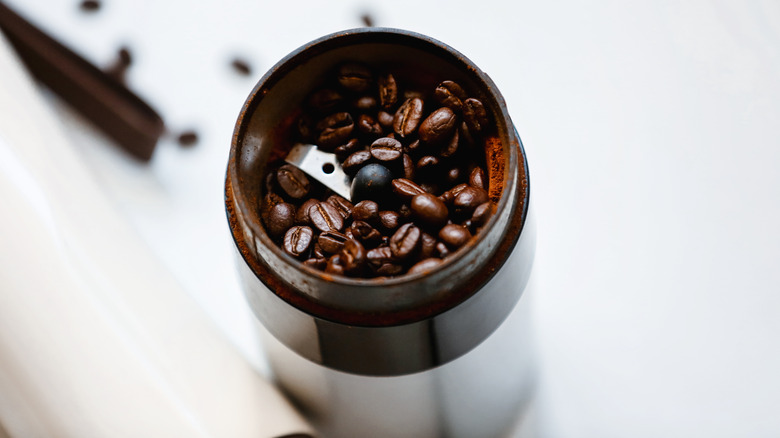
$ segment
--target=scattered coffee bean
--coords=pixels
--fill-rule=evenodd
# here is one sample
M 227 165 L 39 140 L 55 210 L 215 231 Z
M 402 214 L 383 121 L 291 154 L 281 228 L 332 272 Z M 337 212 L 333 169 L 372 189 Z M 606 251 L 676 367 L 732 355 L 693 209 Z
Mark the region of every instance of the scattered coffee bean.
M 463 102 L 463 117 L 470 133 L 480 133 L 487 126 L 488 122 L 487 113 L 481 101 L 470 97 Z
M 293 165 L 285 164 L 278 169 L 277 174 L 277 181 L 279 185 L 289 197 L 296 199 L 300 199 L 308 194 L 310 187 L 310 183 L 303 171 Z
M 369 264 L 375 268 L 376 268 L 386 263 L 390 263 L 393 259 L 392 252 L 388 246 L 384 246 L 368 250 L 366 258 Z
M 389 262 L 381 265 L 375 270 L 376 274 L 384 276 L 394 276 L 403 273 L 404 267 L 401 265 Z
M 325 150 L 332 150 L 339 145 L 345 143 L 350 137 L 354 129 L 354 122 L 351 115 L 346 112 L 342 112 L 331 115 L 322 121 L 322 130 L 319 136 L 317 145 Z
M 421 235 L 421 242 L 420 251 L 419 255 L 422 260 L 427 258 L 434 257 L 435 253 L 436 244 L 438 243 L 437 238 L 427 233 L 423 232 Z
M 344 275 L 345 271 L 343 263 L 340 257 L 340 253 L 334 255 L 329 258 L 326 267 L 325 272 L 332 274 L 340 275 Z
M 412 180 L 414 179 L 414 170 L 415 166 L 413 160 L 409 154 L 403 154 L 402 158 L 403 170 L 403 175 L 405 179 Z
M 408 223 L 401 226 L 393 235 L 389 241 L 389 246 L 394 259 L 399 260 L 404 260 L 414 253 L 418 248 L 421 240 L 420 237 L 421 233 L 420 229 L 410 223 Z
M 403 150 L 401 143 L 397 140 L 386 137 L 381 137 L 372 143 L 370 147 L 370 153 L 372 157 L 381 162 L 392 162 L 402 158 Z
M 469 176 L 469 185 L 486 190 L 487 188 L 486 180 L 484 170 L 479 167 L 475 167 L 472 171 Z
M 387 130 L 392 129 L 394 117 L 393 114 L 389 113 L 385 111 L 379 111 L 378 114 L 377 119 L 380 124 L 383 128 Z
M 340 251 L 348 238 L 345 234 L 337 231 L 328 231 L 320 234 L 317 240 L 320 248 L 324 254 L 334 254 Z
M 452 81 L 444 81 L 435 88 L 434 95 L 438 102 L 456 112 L 460 112 L 463 106 L 463 102 L 467 97 L 465 91 L 456 83 Z
M 370 14 L 366 13 L 363 13 L 360 18 L 363 23 L 364 26 L 369 27 L 373 27 L 375 22 L 373 18 Z
M 294 225 L 295 213 L 295 207 L 291 204 L 285 202 L 281 202 L 273 206 L 267 214 L 266 229 L 271 236 L 274 237 L 282 236 L 288 229 Z
M 487 192 L 483 189 L 471 186 L 467 186 L 456 195 L 453 200 L 453 205 L 455 213 L 459 215 L 471 215 L 475 208 L 489 200 Z
M 101 5 L 101 3 L 97 0 L 83 0 L 80 4 L 80 9 L 85 12 L 94 12 L 100 9 Z
M 285 234 L 282 247 L 285 252 L 290 255 L 297 258 L 303 255 L 309 248 L 313 239 L 313 230 L 307 226 L 293 226 Z
M 379 92 L 379 97 L 380 103 L 383 109 L 388 110 L 394 107 L 397 103 L 398 93 L 397 84 L 392 74 L 387 73 L 387 74 L 382 75 L 378 78 Z
M 488 202 L 479 205 L 474 211 L 471 218 L 472 224 L 478 227 L 485 225 L 492 215 L 494 211 L 494 207 L 492 203 Z
M 361 133 L 367 136 L 377 137 L 382 134 L 382 128 L 380 124 L 372 117 L 365 114 L 361 114 L 358 118 L 357 126 L 357 130 Z
M 366 222 L 362 221 L 354 221 L 350 226 L 349 231 L 351 231 L 353 238 L 361 242 L 367 246 L 374 246 L 378 244 L 382 241 L 382 237 L 381 233 Z
M 421 140 L 429 144 L 438 144 L 450 138 L 456 126 L 456 117 L 454 112 L 448 107 L 442 107 L 433 112 L 420 124 L 419 131 L 419 135 Z
M 336 195 L 331 195 L 326 201 L 338 209 L 339 212 L 345 220 L 350 216 L 353 208 L 354 208 L 353 204 L 344 198 L 340 196 Z
M 344 224 L 343 217 L 337 208 L 326 202 L 320 202 L 310 207 L 309 214 L 312 224 L 322 232 L 333 231 L 342 231 Z
M 370 152 L 365 150 L 360 150 L 350 155 L 343 161 L 342 166 L 342 170 L 348 175 L 354 175 L 365 165 L 372 159 Z
M 358 203 L 353 207 L 352 212 L 352 217 L 354 221 L 363 221 L 369 223 L 376 223 L 379 217 L 379 207 L 377 203 L 373 201 L 369 200 L 365 200 Z
M 427 258 L 420 261 L 415 264 L 408 270 L 408 274 L 417 274 L 426 273 L 434 269 L 439 266 L 442 262 L 442 260 L 438 258 Z
M 348 239 L 345 243 L 342 249 L 338 254 L 340 261 L 343 266 L 345 272 L 351 274 L 359 274 L 363 269 L 366 263 L 366 250 L 360 242 L 354 239 Z
M 312 198 L 307 200 L 297 209 L 295 217 L 295 222 L 300 225 L 310 225 L 311 221 L 309 215 L 309 210 L 311 207 L 319 202 L 317 199 Z
M 439 161 L 437 157 L 430 155 L 426 155 L 428 156 L 424 156 L 418 160 L 415 170 L 418 172 L 431 172 L 438 167 Z
M 410 201 L 414 197 L 425 192 L 419 185 L 410 180 L 403 178 L 400 178 L 392 180 L 392 190 L 401 200 L 406 201 Z
M 357 138 L 352 138 L 346 143 L 342 145 L 337 146 L 334 152 L 337 158 L 340 162 L 344 162 L 347 157 L 360 149 L 360 143 Z
M 303 266 L 304 265 L 314 269 L 320 270 L 324 270 L 326 267 L 327 263 L 327 259 L 323 258 L 309 258 L 303 262 Z
M 393 125 L 395 133 L 402 137 L 408 136 L 414 133 L 417 129 L 422 119 L 423 111 L 423 102 L 421 98 L 414 97 L 406 100 L 397 111 L 394 116 Z
M 466 227 L 455 224 L 450 224 L 443 227 L 439 232 L 438 236 L 441 241 L 446 244 L 449 249 L 454 250 L 459 248 L 471 239 L 471 234 Z
M 415 196 L 412 198 L 410 207 L 416 219 L 423 224 L 433 228 L 441 228 L 447 221 L 449 213 L 445 204 L 437 197 L 429 193 L 424 193 Z
M 341 66 L 338 73 L 337 79 L 340 85 L 349 91 L 358 92 L 365 92 L 370 88 L 373 82 L 373 76 L 369 68 L 361 64 L 353 63 L 349 63 Z
M 179 145 L 187 147 L 196 144 L 198 141 L 198 136 L 196 132 L 192 130 L 188 130 L 178 134 L 177 141 Z
M 397 229 L 400 224 L 400 217 L 399 213 L 392 211 L 379 211 L 379 219 L 380 225 L 386 232 L 391 232 Z
M 445 158 L 453 156 L 458 150 L 460 142 L 460 136 L 458 130 L 454 130 L 450 138 L 444 145 L 440 151 L 439 155 Z
M 251 75 L 252 70 L 250 64 L 245 60 L 241 58 L 236 57 L 231 61 L 231 65 L 236 72 L 241 75 L 246 76 Z

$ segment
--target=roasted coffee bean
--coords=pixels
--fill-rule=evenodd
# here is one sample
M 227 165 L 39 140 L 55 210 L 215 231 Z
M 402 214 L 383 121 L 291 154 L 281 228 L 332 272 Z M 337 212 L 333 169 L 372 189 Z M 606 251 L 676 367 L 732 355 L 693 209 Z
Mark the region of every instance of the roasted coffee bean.
M 392 162 L 400 159 L 403 153 L 403 149 L 401 143 L 397 140 L 386 137 L 381 137 L 373 142 L 370 147 L 370 153 L 375 159 L 381 162 Z
M 421 233 L 419 228 L 410 223 L 408 223 L 401 226 L 393 235 L 389 241 L 389 246 L 394 259 L 399 260 L 403 260 L 414 254 L 419 247 L 421 239 L 420 237 Z
M 315 227 L 324 232 L 329 231 L 341 231 L 344 225 L 344 221 L 342 216 L 338 209 L 331 204 L 324 202 L 319 202 L 311 207 L 309 211 L 309 215 L 312 223 Z
M 409 222 L 412 218 L 412 213 L 410 208 L 407 204 L 403 204 L 398 208 L 398 212 L 400 219 L 400 221 L 403 223 Z
M 401 200 L 405 201 L 409 201 L 415 196 L 426 192 L 420 186 L 412 181 L 404 178 L 400 178 L 392 180 L 392 190 Z
M 467 97 L 465 91 L 456 83 L 452 81 L 444 81 L 435 88 L 434 96 L 438 102 L 456 112 L 460 112 L 463 106 L 463 102 Z
M 278 237 L 283 235 L 288 229 L 294 225 L 295 211 L 295 207 L 291 204 L 285 202 L 281 202 L 273 206 L 269 211 L 266 222 L 266 229 L 272 237 Z
M 389 247 L 385 246 L 386 247 L 380 247 L 368 250 L 366 257 L 369 264 L 376 268 L 383 264 L 391 262 L 393 259 L 392 253 Z
M 403 94 L 403 98 L 404 100 L 413 99 L 415 98 L 422 99 L 426 96 L 423 95 L 425 94 L 418 90 L 406 89 L 408 90 L 404 90 Z
M 313 230 L 307 226 L 293 226 L 285 234 L 282 247 L 285 252 L 290 255 L 297 258 L 306 253 L 312 243 L 313 237 Z
M 471 186 L 467 186 L 456 195 L 453 200 L 453 205 L 455 213 L 462 216 L 466 215 L 470 216 L 476 207 L 488 201 L 489 200 L 487 192 L 483 189 Z
M 419 126 L 419 135 L 421 140 L 429 144 L 438 144 L 450 138 L 456 127 L 457 118 L 452 110 L 447 107 L 442 107 L 432 112 Z
M 386 167 L 380 164 L 372 163 L 361 168 L 356 174 L 351 183 L 351 200 L 358 202 L 365 200 L 373 200 L 379 203 L 383 202 L 391 195 L 391 184 L 393 176 L 392 172 Z
M 422 99 L 414 97 L 406 100 L 396 112 L 394 118 L 393 124 L 394 132 L 401 137 L 407 137 L 414 133 L 417 129 L 422 119 L 423 113 L 423 103 Z
M 331 195 L 326 201 L 338 209 L 343 218 L 346 219 L 351 215 L 351 212 L 354 207 L 352 203 L 340 196 L 336 195 Z
M 420 140 L 416 140 L 412 142 L 407 146 L 406 145 L 407 152 L 412 153 L 419 151 L 421 148 L 422 142 L 421 144 Z
M 455 224 L 449 224 L 440 229 L 438 236 L 440 240 L 446 244 L 449 249 L 454 250 L 459 248 L 471 239 L 471 234 L 466 227 Z
M 472 215 L 471 220 L 474 226 L 479 227 L 485 225 L 490 218 L 494 212 L 494 208 L 492 202 L 486 202 L 476 207 Z
M 357 275 L 361 273 L 366 264 L 366 251 L 363 245 L 358 241 L 354 239 L 348 239 L 345 243 L 338 255 L 346 273 L 354 275 Z
M 309 106 L 316 111 L 322 113 L 327 112 L 337 107 L 344 99 L 340 93 L 330 89 L 322 89 L 311 95 L 309 99 Z
M 461 175 L 461 169 L 458 167 L 454 167 L 450 169 L 449 169 L 445 175 L 445 181 L 448 185 L 452 185 L 457 183 L 460 179 Z
M 363 134 L 367 136 L 378 136 L 382 135 L 382 128 L 378 122 L 372 117 L 366 114 L 361 114 L 358 118 L 357 126 L 357 130 Z
M 295 217 L 295 222 L 300 225 L 310 225 L 311 221 L 309 215 L 309 210 L 311 207 L 319 202 L 317 199 L 312 198 L 307 200 L 297 209 Z
M 488 118 L 486 110 L 483 105 L 478 99 L 470 98 L 463 101 L 463 117 L 468 129 L 471 134 L 482 132 L 487 126 L 488 122 Z
M 436 156 L 428 155 L 422 157 L 417 161 L 415 170 L 418 172 L 422 172 L 423 175 L 429 175 L 439 166 L 439 160 Z
M 355 205 L 352 210 L 352 219 L 355 221 L 362 221 L 370 223 L 377 223 L 379 216 L 379 207 L 377 203 L 371 200 L 364 200 Z
M 373 76 L 369 68 L 364 65 L 356 63 L 350 63 L 340 66 L 337 77 L 339 84 L 346 89 L 355 92 L 365 92 L 370 88 L 373 82 Z
M 379 223 L 380 227 L 389 232 L 396 230 L 400 224 L 400 216 L 398 212 L 386 210 L 379 212 Z
M 290 198 L 299 199 L 307 195 L 310 189 L 310 183 L 303 171 L 293 165 L 285 164 L 278 169 L 277 174 L 277 182 L 282 189 Z
M 308 259 L 303 262 L 304 265 L 318 270 L 324 270 L 326 267 L 327 263 L 327 259 L 325 258 L 318 258 L 314 257 Z
M 342 162 L 350 155 L 360 149 L 360 144 L 357 138 L 352 138 L 346 143 L 335 148 L 334 152 L 338 160 Z
M 486 190 L 487 188 L 486 179 L 484 170 L 480 167 L 475 167 L 471 172 L 469 176 L 469 185 Z
M 311 256 L 315 258 L 319 258 L 323 259 L 327 258 L 328 254 L 324 251 L 322 249 L 317 240 L 314 244 L 312 248 L 312 252 Z
M 421 242 L 420 251 L 419 255 L 421 259 L 429 258 L 435 256 L 435 248 L 438 241 L 435 237 L 427 233 L 423 232 L 421 235 Z
M 394 116 L 390 113 L 385 111 L 379 111 L 377 115 L 377 120 L 383 129 L 390 130 L 392 129 Z
M 466 145 L 471 145 L 475 144 L 474 137 L 465 121 L 460 124 L 458 129 L 459 137 L 460 142 Z
M 439 153 L 441 157 L 445 158 L 453 156 L 458 150 L 459 145 L 460 141 L 459 139 L 460 137 L 457 129 L 455 129 L 452 134 L 449 140 L 444 144 Z
M 375 269 L 376 274 L 384 276 L 393 276 L 398 275 L 402 273 L 404 269 L 402 265 L 397 264 L 389 262 L 388 263 L 384 263 Z
M 367 246 L 374 246 L 378 244 L 382 241 L 382 237 L 381 233 L 366 222 L 362 221 L 355 221 L 349 226 L 349 231 L 351 231 L 353 238 L 361 242 Z
M 375 109 L 377 106 L 377 100 L 374 96 L 366 95 L 353 100 L 352 105 L 356 109 L 362 111 L 367 111 Z
M 355 125 L 352 116 L 346 112 L 340 112 L 327 117 L 317 126 L 323 128 L 317 140 L 317 145 L 325 150 L 332 150 L 339 145 L 345 143 L 352 135 Z
M 342 164 L 342 170 L 348 175 L 355 175 L 358 171 L 372 159 L 370 152 L 365 150 L 361 150 L 351 154 L 346 158 Z
M 432 182 L 423 182 L 419 185 L 425 192 L 430 194 L 437 195 L 439 192 L 439 187 L 436 183 Z
M 273 207 L 276 205 L 284 202 L 282 197 L 274 193 L 270 192 L 265 195 L 260 207 L 259 212 L 260 216 L 264 222 L 268 222 L 268 217 Z
M 411 267 L 407 272 L 407 273 L 412 275 L 417 274 L 427 273 L 439 266 L 442 262 L 442 260 L 438 258 L 427 258 L 418 262 Z
M 398 93 L 396 81 L 392 74 L 387 73 L 379 76 L 378 81 L 380 103 L 383 109 L 388 110 L 392 109 L 396 104 L 398 100 Z
M 319 246 L 324 254 L 334 254 L 340 251 L 345 243 L 348 239 L 345 234 L 337 231 L 328 231 L 320 234 L 317 239 Z
M 462 183 L 444 192 L 440 197 L 446 204 L 451 204 L 454 200 L 457 195 L 463 190 L 468 187 L 468 184 Z
M 340 253 L 332 256 L 328 259 L 325 271 L 326 272 L 331 274 L 344 275 L 345 271 L 343 263 L 340 257 Z
M 448 210 L 444 202 L 435 196 L 429 193 L 424 193 L 414 196 L 411 201 L 410 207 L 416 219 L 423 224 L 433 228 L 440 228 L 446 224 L 448 217 Z

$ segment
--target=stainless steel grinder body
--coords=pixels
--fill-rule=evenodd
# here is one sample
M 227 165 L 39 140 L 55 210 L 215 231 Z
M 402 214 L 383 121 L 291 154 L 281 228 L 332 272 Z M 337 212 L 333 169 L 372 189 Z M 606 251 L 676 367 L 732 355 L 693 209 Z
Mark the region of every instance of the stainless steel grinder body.
M 501 96 L 491 79 L 460 53 L 429 37 L 402 30 L 370 28 L 342 32 L 321 38 L 288 55 L 260 80 L 245 104 L 236 125 L 226 179 L 226 206 L 231 230 L 241 259 L 239 265 L 248 301 L 269 336 L 266 345 L 277 380 L 327 436 L 417 436 L 501 436 L 529 397 L 532 378 L 528 333 L 527 300 L 520 300 L 531 272 L 535 236 L 529 213 L 530 191 L 525 154 Z M 460 83 L 482 100 L 497 125 L 488 172 L 491 186 L 500 187 L 501 195 L 495 213 L 478 237 L 429 273 L 382 279 L 356 279 L 336 277 L 305 267 L 285 255 L 265 234 L 258 213 L 264 163 L 282 156 L 291 143 L 288 135 L 306 97 L 332 69 L 344 61 L 361 61 L 374 66 L 383 66 L 418 85 L 436 86 L 424 81 L 450 79 Z

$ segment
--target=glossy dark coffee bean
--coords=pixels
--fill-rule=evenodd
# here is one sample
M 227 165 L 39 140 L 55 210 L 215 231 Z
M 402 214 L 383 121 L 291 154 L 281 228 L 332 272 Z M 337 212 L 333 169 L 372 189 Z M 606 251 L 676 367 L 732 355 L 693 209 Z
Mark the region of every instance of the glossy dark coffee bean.
M 318 258 L 314 257 L 306 260 L 302 262 L 304 265 L 314 269 L 321 270 L 325 270 L 327 263 L 327 258 Z
M 349 63 L 341 66 L 339 68 L 337 79 L 340 85 L 347 90 L 354 92 L 364 92 L 371 88 L 373 81 L 373 75 L 370 69 L 364 65 L 356 63 Z
M 362 221 L 373 224 L 378 222 L 379 216 L 379 207 L 377 203 L 371 200 L 363 200 L 356 204 L 352 210 L 352 219 L 355 221 Z
M 294 225 L 295 215 L 295 207 L 291 204 L 284 202 L 274 205 L 269 211 L 266 222 L 266 229 L 271 237 L 278 237 L 283 235 L 288 229 Z
M 338 209 L 343 218 L 346 219 L 351 216 L 351 212 L 354 207 L 352 203 L 344 198 L 340 196 L 336 195 L 331 195 L 326 201 Z
M 385 263 L 390 263 L 393 259 L 392 253 L 389 247 L 385 246 L 386 247 L 380 247 L 368 250 L 366 257 L 369 264 L 376 268 Z
M 471 172 L 469 176 L 469 185 L 486 190 L 487 188 L 487 183 L 485 174 L 484 170 L 480 167 L 475 167 Z
M 407 204 L 403 204 L 398 208 L 398 212 L 400 219 L 401 223 L 405 223 L 411 221 L 412 219 L 412 213 L 410 208 Z
M 338 255 L 346 273 L 353 275 L 359 275 L 363 270 L 366 265 L 366 251 L 363 245 L 358 241 L 354 239 L 349 239 L 344 245 Z
M 474 145 L 475 143 L 474 137 L 465 121 L 460 124 L 458 128 L 459 138 L 460 143 L 467 145 Z
M 410 155 L 405 153 L 402 157 L 403 174 L 405 179 L 412 180 L 414 179 L 415 171 L 415 164 Z
M 311 221 L 309 215 L 309 210 L 311 207 L 319 202 L 317 199 L 312 198 L 307 200 L 297 209 L 295 217 L 295 223 L 301 225 L 310 225 Z
M 444 192 L 440 197 L 446 204 L 451 205 L 457 195 L 463 190 L 468 187 L 468 184 L 464 183 L 458 185 Z
M 342 162 L 350 155 L 355 152 L 357 152 L 361 148 L 359 140 L 356 138 L 352 138 L 342 145 L 337 146 L 334 151 L 334 153 L 339 161 Z
M 445 204 L 437 197 L 429 193 L 425 193 L 414 196 L 411 201 L 410 206 L 415 218 L 421 223 L 429 227 L 438 229 L 446 224 L 449 212 Z
M 406 147 L 407 153 L 416 153 L 421 151 L 422 144 L 420 140 L 416 140 L 412 142 L 407 146 Z
M 442 260 L 438 258 L 427 258 L 418 262 L 408 269 L 407 274 L 419 274 L 428 273 L 442 264 Z
M 415 168 L 416 171 L 424 175 L 429 175 L 437 169 L 440 161 L 436 156 L 427 155 L 420 158 L 417 162 Z
M 365 150 L 360 150 L 353 153 L 346 158 L 342 163 L 342 170 L 348 175 L 355 175 L 359 170 L 370 162 L 372 158 L 370 152 Z
M 319 202 L 311 207 L 309 211 L 309 215 L 312 223 L 316 228 L 323 232 L 332 231 L 341 231 L 344 225 L 344 220 L 338 209 L 331 204 L 324 202 Z
M 422 99 L 414 97 L 406 100 L 396 112 L 394 116 L 393 127 L 395 133 L 401 137 L 406 137 L 416 132 L 419 125 L 422 119 L 423 113 L 423 103 Z
M 357 126 L 357 130 L 364 135 L 374 137 L 382 135 L 383 130 L 379 123 L 372 117 L 366 114 L 362 114 L 358 117 Z
M 290 255 L 297 258 L 305 254 L 308 250 L 313 240 L 313 230 L 307 226 L 293 226 L 285 234 L 282 247 L 285 252 Z
M 382 128 L 386 130 L 392 130 L 394 117 L 391 113 L 384 111 L 379 111 L 377 115 L 377 120 Z
M 390 262 L 386 263 L 383 263 L 375 269 L 375 273 L 382 276 L 395 276 L 403 273 L 404 267 L 401 265 Z
M 392 172 L 384 166 L 380 164 L 372 163 L 361 168 L 356 174 L 351 183 L 351 199 L 356 202 L 364 200 L 372 200 L 381 204 L 391 195 L 391 184 L 393 176 Z
M 392 232 L 398 228 L 400 224 L 400 216 L 398 212 L 386 210 L 379 212 L 379 224 L 382 229 L 388 232 Z
M 490 202 L 486 202 L 476 207 L 474 211 L 470 220 L 475 227 L 480 227 L 485 225 L 490 218 L 494 213 L 494 205 Z
M 380 104 L 383 109 L 388 110 L 392 109 L 397 104 L 398 98 L 398 93 L 397 84 L 392 74 L 387 73 L 379 76 L 378 80 L 379 96 Z
M 483 131 L 487 128 L 488 120 L 487 112 L 482 103 L 479 99 L 470 98 L 463 101 L 463 117 L 469 131 L 472 135 Z
M 340 253 L 332 256 L 328 259 L 325 270 L 326 273 L 340 275 L 344 275 L 345 271 L 344 266 L 340 257 Z
M 311 257 L 317 258 L 319 259 L 323 259 L 327 258 L 329 254 L 322 250 L 321 246 L 319 245 L 318 240 L 315 240 L 312 248 Z
M 451 252 L 447 246 L 447 245 L 440 241 L 438 241 L 436 245 L 435 251 L 438 256 L 438 257 L 443 259 L 447 257 L 451 254 Z
M 409 201 L 415 196 L 426 192 L 418 185 L 418 184 L 410 180 L 403 178 L 400 178 L 392 180 L 392 188 L 393 192 L 397 197 L 403 201 Z
M 381 233 L 365 221 L 355 221 L 349 226 L 349 231 L 351 231 L 353 238 L 361 242 L 366 246 L 371 247 L 378 245 L 382 241 L 382 237 Z
M 372 110 L 376 108 L 378 104 L 377 100 L 374 96 L 366 95 L 367 96 L 362 96 L 353 100 L 352 103 L 352 107 L 360 111 L 367 111 Z
M 289 164 L 285 164 L 278 169 L 277 174 L 277 181 L 280 188 L 290 197 L 294 199 L 298 199 L 302 198 L 308 194 L 310 189 L 310 183 L 304 172 L 298 168 Z
M 344 98 L 340 93 L 330 89 L 323 89 L 316 92 L 310 96 L 308 102 L 310 107 L 316 111 L 322 113 L 330 111 L 337 107 L 337 106 L 343 102 Z
M 421 240 L 421 232 L 419 228 L 410 223 L 408 223 L 401 226 L 393 235 L 389 241 L 389 246 L 394 259 L 399 260 L 404 260 L 414 254 L 419 247 Z
M 317 139 L 317 145 L 325 150 L 333 150 L 339 145 L 345 143 L 352 136 L 355 125 L 351 115 L 346 112 L 340 112 L 332 115 L 323 120 L 322 124 L 318 125 L 324 127 Z
M 422 259 L 433 257 L 436 255 L 435 251 L 436 245 L 438 242 L 437 238 L 427 233 L 423 232 L 421 235 L 421 242 L 419 256 Z
M 283 198 L 275 193 L 269 192 L 264 197 L 261 203 L 259 211 L 260 216 L 264 222 L 267 222 L 269 214 L 272 208 L 276 205 L 285 202 Z
M 440 229 L 438 236 L 441 241 L 446 244 L 449 249 L 454 250 L 459 248 L 462 246 L 472 238 L 471 234 L 465 226 L 454 224 L 449 224 Z
M 452 81 L 444 81 L 435 88 L 434 96 L 438 102 L 456 112 L 460 112 L 463 106 L 463 102 L 467 97 L 465 91 L 456 83 Z
M 449 140 L 457 125 L 457 118 L 452 110 L 447 107 L 442 107 L 432 112 L 419 126 L 419 136 L 422 141 L 429 144 L 439 144 L 447 140 Z
M 460 180 L 462 172 L 460 168 L 456 166 L 448 170 L 445 175 L 445 181 L 448 185 L 452 185 L 457 184 Z
M 397 140 L 386 137 L 381 137 L 373 142 L 370 147 L 370 152 L 373 158 L 381 162 L 393 162 L 398 160 L 402 157 L 403 151 L 401 143 Z
M 320 234 L 317 239 L 317 242 L 323 254 L 334 254 L 340 251 L 348 238 L 345 234 L 337 231 L 328 231 Z
M 484 203 L 489 201 L 487 192 L 483 189 L 471 186 L 468 186 L 460 191 L 454 198 L 452 203 L 455 213 L 459 215 L 466 215 L 470 216 L 476 207 Z

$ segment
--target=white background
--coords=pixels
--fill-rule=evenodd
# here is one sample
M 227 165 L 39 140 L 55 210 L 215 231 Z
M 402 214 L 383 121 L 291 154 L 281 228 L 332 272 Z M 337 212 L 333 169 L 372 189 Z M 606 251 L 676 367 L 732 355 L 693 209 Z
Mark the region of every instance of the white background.
M 292 49 L 325 34 L 362 25 L 360 14 L 369 13 L 378 26 L 406 28 L 437 38 L 464 53 L 492 77 L 503 94 L 528 154 L 539 235 L 532 300 L 540 369 L 539 392 L 522 434 L 541 437 L 780 437 L 780 268 L 780 175 L 780 4 L 774 1 L 534 2 L 398 1 L 298 2 L 103 0 L 103 8 L 92 15 L 81 12 L 76 1 L 15 0 L 8 3 L 100 65 L 110 64 L 119 45 L 128 45 L 133 55 L 128 84 L 160 111 L 172 134 L 161 142 L 151 164 L 137 164 L 53 99 L 72 137 L 111 197 L 179 280 L 251 362 L 263 366 L 233 266 L 233 256 L 222 204 L 222 184 L 233 125 L 245 97 L 262 74 Z M 201 141 L 192 148 L 180 148 L 174 135 L 193 127 Z M 254 67 L 249 78 L 236 74 L 228 63 L 238 54 Z

